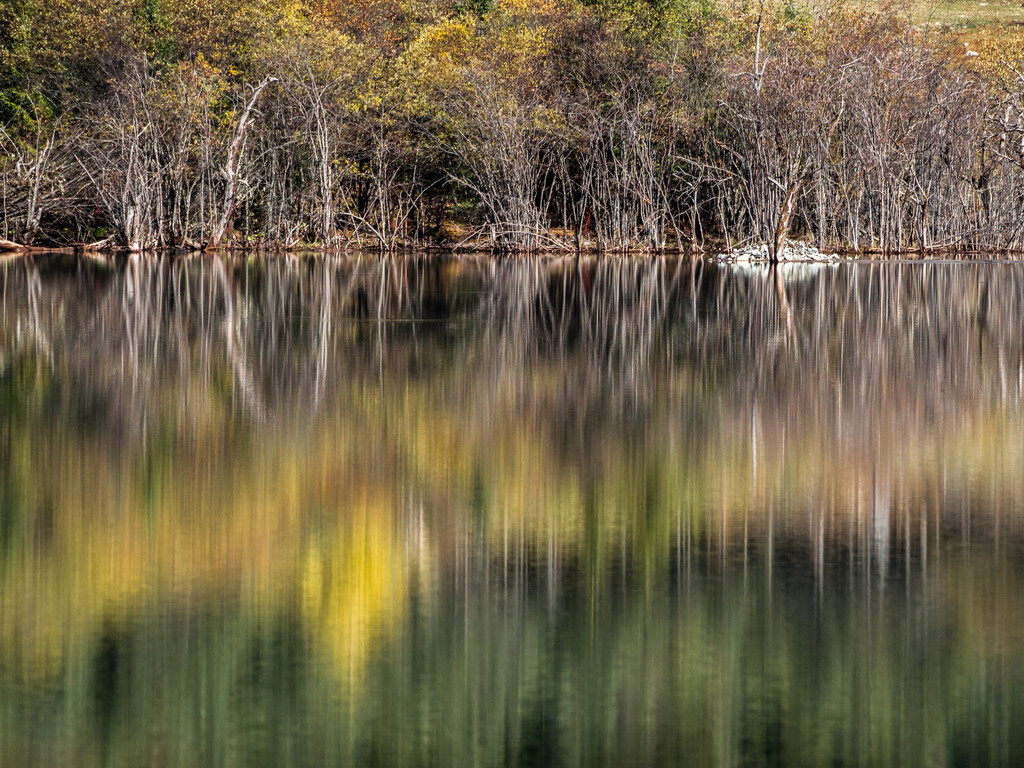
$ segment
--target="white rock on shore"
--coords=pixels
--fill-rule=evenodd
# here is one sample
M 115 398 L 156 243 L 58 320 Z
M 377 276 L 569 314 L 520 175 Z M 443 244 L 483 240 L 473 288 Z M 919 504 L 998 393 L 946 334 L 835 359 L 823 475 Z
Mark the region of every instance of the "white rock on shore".
M 782 253 L 779 258 L 779 262 L 796 262 L 805 263 L 809 262 L 826 263 L 837 261 L 838 257 L 833 254 L 823 253 L 810 244 L 792 240 L 787 240 Z M 729 263 L 769 262 L 769 250 L 768 245 L 763 243 L 750 245 L 735 249 L 727 253 L 718 254 L 714 260 Z

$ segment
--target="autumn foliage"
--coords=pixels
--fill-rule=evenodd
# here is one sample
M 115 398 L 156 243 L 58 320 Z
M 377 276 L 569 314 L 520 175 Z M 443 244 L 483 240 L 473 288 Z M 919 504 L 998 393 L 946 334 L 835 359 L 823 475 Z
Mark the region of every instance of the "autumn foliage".
M 89 244 L 135 250 L 213 248 L 482 246 L 505 251 L 702 248 L 749 238 L 775 243 L 794 233 L 830 247 L 883 251 L 1022 248 L 1024 69 L 1012 44 L 991 44 L 974 58 L 897 16 L 836 7 L 815 13 L 789 4 L 726 5 L 703 0 L 264 0 L 242 3 L 220 0 L 17 0 L 0 8 L 0 31 L 10 43 L 0 53 L 0 178 L 6 246 Z

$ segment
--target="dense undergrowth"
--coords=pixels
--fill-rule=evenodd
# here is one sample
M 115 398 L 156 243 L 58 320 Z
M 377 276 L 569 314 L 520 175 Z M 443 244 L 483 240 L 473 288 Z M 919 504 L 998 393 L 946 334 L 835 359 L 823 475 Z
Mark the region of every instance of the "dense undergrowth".
M 974 54 L 894 12 L 768 4 L 726 5 L 706 0 L 189 0 L 14 0 L 0 7 L 0 188 L 5 246 L 86 244 L 126 248 L 436 247 L 484 246 L 503 251 L 695 249 L 752 238 L 775 244 L 794 233 L 827 247 L 882 252 L 937 249 L 1024 249 L 1024 48 L 1013 36 Z

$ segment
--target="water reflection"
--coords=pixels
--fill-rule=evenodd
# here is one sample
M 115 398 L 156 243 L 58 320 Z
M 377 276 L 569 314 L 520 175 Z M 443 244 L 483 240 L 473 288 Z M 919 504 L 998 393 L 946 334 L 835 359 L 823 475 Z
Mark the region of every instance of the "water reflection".
M 1024 582 L 1024 407 L 1024 275 L 1019 264 L 864 265 L 747 272 L 674 261 L 433 259 L 322 259 L 133 261 L 118 269 L 58 260 L 13 262 L 0 270 L 0 763 L 13 765 L 546 765 L 1015 763 L 1024 750 L 1024 609 L 1018 597 Z

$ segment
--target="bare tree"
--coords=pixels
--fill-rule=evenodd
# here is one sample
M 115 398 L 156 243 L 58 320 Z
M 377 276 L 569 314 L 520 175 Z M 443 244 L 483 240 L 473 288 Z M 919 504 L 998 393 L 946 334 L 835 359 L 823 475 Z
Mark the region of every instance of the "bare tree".
M 255 106 L 261 94 L 271 83 L 278 82 L 278 77 L 267 76 L 254 88 L 251 96 L 239 116 L 221 173 L 224 181 L 224 189 L 219 220 L 213 232 L 208 247 L 215 248 L 220 246 L 229 230 L 235 210 L 239 180 L 238 166 L 247 132 L 254 121 Z

